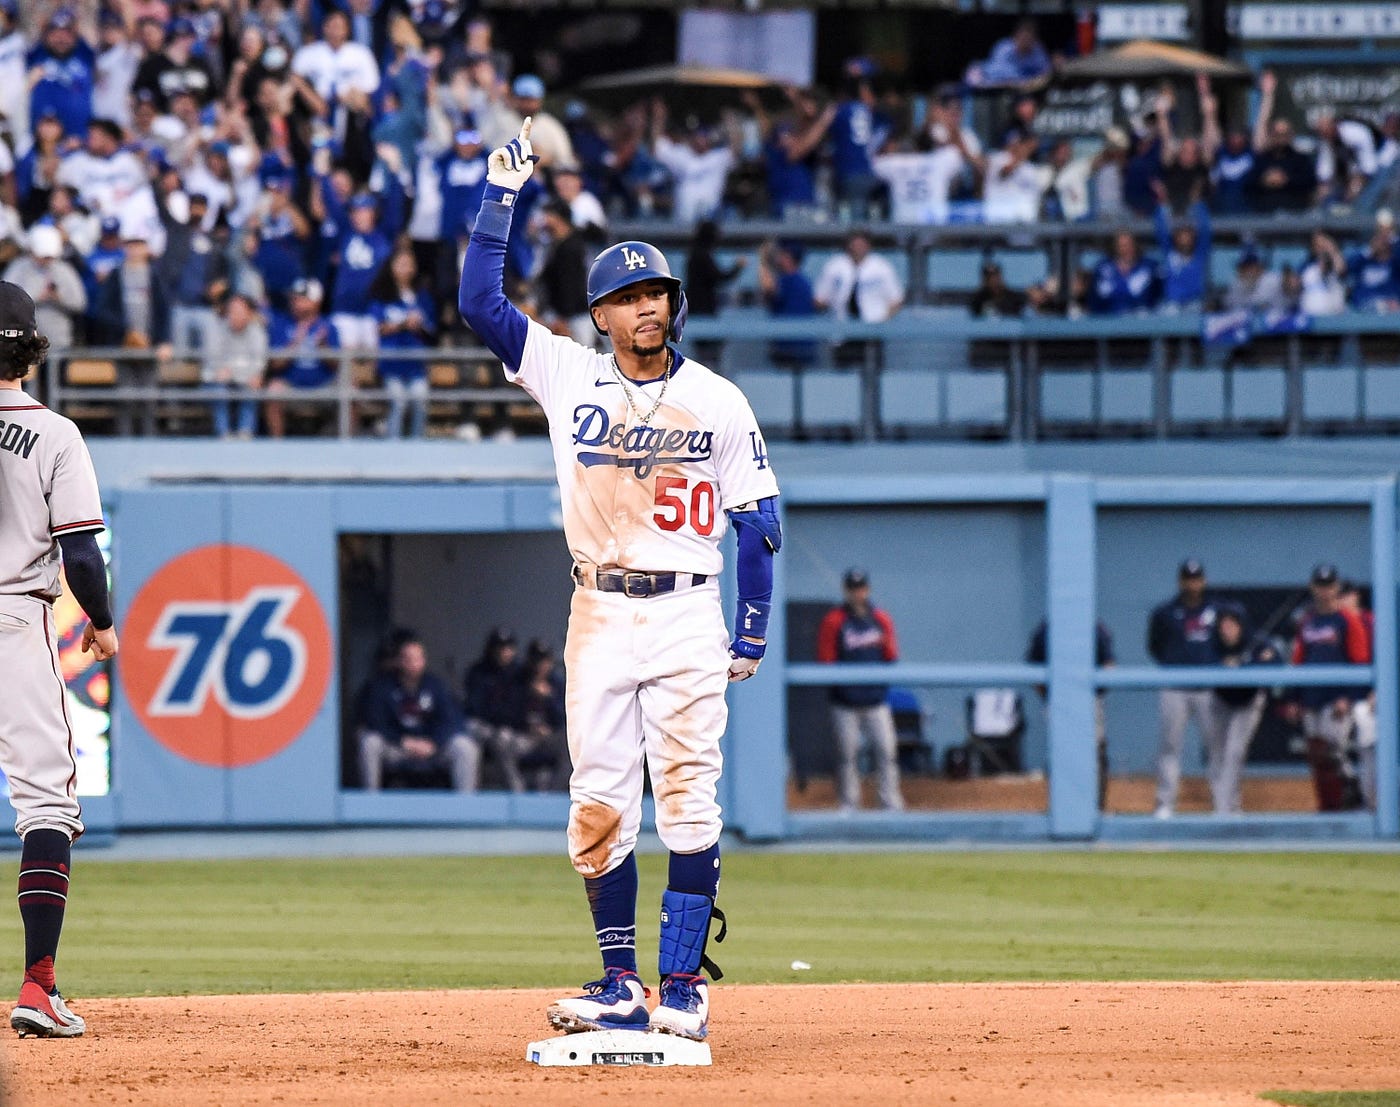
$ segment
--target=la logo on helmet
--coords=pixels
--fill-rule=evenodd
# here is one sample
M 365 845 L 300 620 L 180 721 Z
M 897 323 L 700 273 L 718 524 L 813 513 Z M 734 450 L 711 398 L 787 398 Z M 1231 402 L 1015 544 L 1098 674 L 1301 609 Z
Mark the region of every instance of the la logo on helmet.
M 646 258 L 639 252 L 626 246 L 622 247 L 623 260 L 629 272 L 646 266 Z

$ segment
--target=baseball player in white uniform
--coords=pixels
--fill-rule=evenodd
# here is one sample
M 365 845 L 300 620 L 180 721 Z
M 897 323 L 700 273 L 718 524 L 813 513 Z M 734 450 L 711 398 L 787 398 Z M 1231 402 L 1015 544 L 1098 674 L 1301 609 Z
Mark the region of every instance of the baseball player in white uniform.
M 52 606 L 60 591 L 61 562 L 74 595 L 89 618 L 81 647 L 103 661 L 117 654 L 118 642 L 110 609 L 105 565 L 94 537 L 104 526 L 97 484 L 89 454 L 76 425 L 25 395 L 20 381 L 47 356 L 48 340 L 37 332 L 33 299 L 15 284 L 0 281 L 0 670 L 7 678 L 0 699 L 0 765 L 9 781 L 17 832 L 23 843 L 17 897 L 25 931 L 25 974 L 10 1023 L 20 1036 L 77 1037 L 85 1032 L 84 1020 L 69 1010 L 56 986 L 54 964 L 62 926 L 71 870 L 71 843 L 83 830 L 76 793 L 77 768 Z
M 528 119 L 517 138 L 489 156 L 487 192 L 465 257 L 459 301 L 463 316 L 547 414 L 575 583 L 565 651 L 567 724 L 573 767 L 568 842 L 572 863 L 584 879 L 605 974 L 582 996 L 560 1000 L 548 1009 L 549 1023 L 566 1031 L 614 1028 L 660 1031 L 698 1040 L 708 1035 L 708 982 L 700 970 L 721 975 L 704 954 L 712 919 L 725 920 L 714 904 L 719 887 L 721 814 L 716 795 L 727 716 L 726 684 L 754 675 L 764 651 L 772 587 L 772 557 L 781 544 L 776 502 L 778 489 L 756 419 L 739 389 L 678 351 L 686 299 L 660 251 L 642 242 L 623 242 L 600 252 L 588 274 L 588 300 L 594 325 L 613 347 L 608 355 L 555 335 L 514 308 L 502 293 L 503 262 L 516 196 L 533 169 Z M 652 781 L 658 831 L 671 856 L 660 918 L 660 1005 L 649 1014 L 635 955 L 637 869 L 633 853 L 640 825 L 644 763 Z M 731 639 L 720 606 L 721 543 L 732 522 L 737 533 L 739 602 L 736 631 Z

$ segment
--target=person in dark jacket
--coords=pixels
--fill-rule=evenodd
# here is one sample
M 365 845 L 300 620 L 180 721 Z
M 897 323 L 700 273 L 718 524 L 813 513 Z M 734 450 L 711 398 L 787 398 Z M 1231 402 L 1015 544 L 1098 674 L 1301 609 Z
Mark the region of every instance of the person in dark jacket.
M 733 264 L 727 267 L 721 265 L 716 254 L 719 238 L 719 230 L 715 221 L 706 219 L 698 224 L 690 246 L 686 266 L 686 294 L 690 316 L 711 317 L 718 314 L 722 287 L 737 277 L 747 265 L 747 257 L 738 257 Z M 696 356 L 702 363 L 713 366 L 719 362 L 720 344 L 713 342 L 696 342 Z
M 466 672 L 464 702 L 467 731 L 499 764 L 511 791 L 524 791 L 524 782 L 518 771 L 520 708 L 520 665 L 517 641 L 513 632 L 503 626 L 492 629 L 477 660 Z
M 370 680 L 361 696 L 358 721 L 361 780 L 365 790 L 380 791 L 386 770 L 425 775 L 448 770 L 455 792 L 476 791 L 481 749 L 464 731 L 458 707 L 445 682 L 427 670 L 426 653 L 422 642 L 413 637 L 400 641 L 393 665 Z
M 1242 810 L 1240 781 L 1249 746 L 1259 726 L 1267 697 L 1266 689 L 1258 687 L 1217 687 L 1213 693 L 1213 706 L 1218 715 L 1217 724 L 1206 747 L 1208 777 L 1215 814 L 1239 814 Z M 1243 619 L 1235 610 L 1224 609 L 1219 614 L 1216 627 L 1217 646 L 1221 665 L 1232 668 L 1260 664 L 1278 664 L 1281 660 L 1276 650 L 1266 641 L 1251 641 L 1246 637 Z
M 861 746 L 867 741 L 873 749 L 881 805 L 889 810 L 902 810 L 895 726 L 888 701 L 889 685 L 835 685 L 831 691 L 833 722 L 841 761 L 838 779 L 838 792 L 843 811 L 853 811 L 860 803 L 860 778 L 857 762 Z M 856 663 L 893 662 L 899 659 L 895 628 L 889 615 L 871 604 L 869 575 L 863 570 L 852 568 L 843 576 L 844 603 L 830 610 L 823 619 L 818 632 L 817 661 L 825 663 L 852 662 Z
M 89 336 L 94 344 L 149 349 L 162 344 L 168 340 L 170 313 L 166 291 L 159 271 L 152 261 L 150 244 L 142 235 L 130 231 L 123 241 L 123 261 L 107 275 L 98 286 L 97 297 L 91 313 L 93 334 Z
M 1155 608 L 1150 618 L 1146 652 L 1161 666 L 1214 666 L 1222 662 L 1216 628 L 1220 612 L 1230 606 L 1208 595 L 1205 570 L 1201 561 L 1191 557 L 1181 563 L 1178 576 L 1179 594 Z M 1214 706 L 1214 696 L 1209 688 L 1162 688 L 1159 692 L 1160 731 L 1155 816 L 1162 819 L 1173 816 L 1180 782 L 1180 766 L 1187 724 L 1193 717 L 1206 749 L 1219 748 L 1219 716 Z
M 594 253 L 584 234 L 573 224 L 570 206 L 562 199 L 552 199 L 543 206 L 544 220 L 552 245 L 539 276 L 542 315 L 556 334 L 567 336 L 586 346 L 596 346 L 600 337 L 595 329 L 589 310 L 586 284 L 588 268 Z
M 686 291 L 690 314 L 694 316 L 712 316 L 718 313 L 721 287 L 734 279 L 746 268 L 747 259 L 741 256 L 729 267 L 721 265 L 716 254 L 719 238 L 719 228 L 713 220 L 704 220 L 698 224 L 689 249 L 686 271 Z
M 536 639 L 531 641 L 520 669 L 516 724 L 519 737 L 518 753 L 512 767 L 522 785 L 538 791 L 556 790 L 566 784 L 570 768 L 566 742 L 564 689 L 562 675 L 555 652 L 548 643 Z

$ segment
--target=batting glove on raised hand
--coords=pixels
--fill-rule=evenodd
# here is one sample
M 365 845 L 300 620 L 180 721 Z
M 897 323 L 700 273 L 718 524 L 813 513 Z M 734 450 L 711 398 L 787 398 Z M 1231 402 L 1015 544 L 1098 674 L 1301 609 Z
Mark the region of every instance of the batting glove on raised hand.
M 755 641 L 736 635 L 730 646 L 731 661 L 729 666 L 728 681 L 732 683 L 749 679 L 756 673 L 766 648 L 766 641 Z
M 496 149 L 489 155 L 487 177 L 488 183 L 518 192 L 533 173 L 534 164 L 540 159 L 533 152 L 529 137 L 533 119 L 528 117 L 523 121 L 519 136 L 502 147 Z

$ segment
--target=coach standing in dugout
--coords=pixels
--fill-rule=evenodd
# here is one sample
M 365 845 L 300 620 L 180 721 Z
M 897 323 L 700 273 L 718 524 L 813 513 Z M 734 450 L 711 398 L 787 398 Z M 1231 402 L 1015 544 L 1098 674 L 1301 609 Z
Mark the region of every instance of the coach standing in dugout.
M 1361 806 L 1360 786 L 1350 760 L 1354 726 L 1353 705 L 1366 698 L 1370 690 L 1367 686 L 1303 686 L 1296 695 L 1302 709 L 1302 724 L 1320 810 L 1343 810 Z M 1337 566 L 1324 562 L 1313 569 L 1310 579 L 1312 599 L 1299 620 L 1291 658 L 1293 665 L 1319 664 L 1332 665 L 1371 663 L 1371 636 L 1358 611 L 1340 604 L 1341 584 Z
M 69 887 L 72 841 L 84 831 L 76 791 L 77 770 L 52 605 L 61 592 L 59 567 L 65 568 L 69 587 L 90 620 L 82 636 L 82 650 L 105 662 L 117 653 L 118 641 L 111 614 L 105 565 L 94 536 L 104 528 L 98 488 L 88 451 L 75 424 L 25 395 L 20 382 L 48 356 L 48 338 L 38 333 L 33 299 L 16 284 L 0 281 L 0 670 L 7 678 L 0 700 L 0 768 L 7 775 L 22 849 L 17 897 L 25 934 L 24 977 L 10 1024 L 23 1037 L 77 1037 L 85 1032 L 84 1020 L 69 1010 L 56 986 L 54 966 Z
M 839 750 L 838 795 L 844 813 L 860 807 L 860 775 L 857 762 L 863 742 L 870 742 L 876 766 L 880 804 L 887 810 L 903 810 L 893 713 L 888 703 L 889 685 L 835 685 L 831 691 L 833 724 Z M 818 631 L 817 660 L 824 663 L 849 662 L 859 663 L 894 662 L 899 658 L 894 625 L 888 613 L 871 605 L 869 576 L 864 570 L 852 568 L 844 574 L 844 602 L 827 613 Z
M 1179 565 L 1177 596 L 1156 607 L 1150 617 L 1146 652 L 1162 666 L 1216 666 L 1222 661 L 1216 626 L 1222 609 L 1232 606 L 1207 595 L 1206 571 L 1201 561 L 1191 557 Z M 1211 688 L 1169 688 L 1159 690 L 1160 736 L 1154 817 L 1161 819 L 1170 818 L 1174 813 L 1180 781 L 1182 753 L 1187 722 L 1193 717 L 1206 749 L 1218 748 L 1221 721 Z

